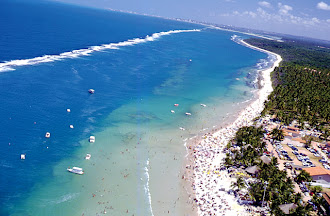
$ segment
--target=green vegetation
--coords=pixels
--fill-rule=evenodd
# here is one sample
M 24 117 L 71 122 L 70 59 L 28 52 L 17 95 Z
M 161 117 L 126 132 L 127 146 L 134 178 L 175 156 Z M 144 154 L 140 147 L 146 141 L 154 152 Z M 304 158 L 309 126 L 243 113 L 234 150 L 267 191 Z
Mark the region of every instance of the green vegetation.
M 292 215 L 298 215 L 303 212 L 306 216 L 310 210 L 310 206 L 303 206 L 301 203 L 301 194 L 294 194 L 294 187 L 292 179 L 288 177 L 286 171 L 279 170 L 278 165 L 277 158 L 273 157 L 271 162 L 268 164 L 263 163 L 260 159 L 265 149 L 265 144 L 262 140 L 264 130 L 261 128 L 257 128 L 253 126 L 248 127 L 243 127 L 238 130 L 235 137 L 227 146 L 230 150 L 225 160 L 226 166 L 233 166 L 233 165 L 246 167 L 256 165 L 260 168 L 254 183 L 250 183 L 248 190 L 251 198 L 256 202 L 254 203 L 261 205 L 263 198 L 266 203 L 269 203 L 272 215 L 283 215 L 282 211 L 279 209 L 279 205 L 293 202 L 298 204 L 298 208 L 294 211 Z M 240 188 L 244 187 L 243 178 L 239 177 L 232 185 L 233 188 Z
M 312 178 L 309 173 L 304 170 L 302 170 L 296 178 L 296 180 L 299 184 L 300 183 L 303 181 L 312 181 Z
M 302 125 L 306 120 L 313 127 L 318 126 L 327 125 L 330 120 L 330 75 L 330 69 L 316 70 L 299 66 L 295 66 L 282 66 L 274 70 L 273 75 L 273 79 L 277 80 L 278 84 L 268 98 L 269 101 L 265 103 L 265 108 L 263 112 L 264 113 L 276 114 L 277 118 L 287 124 L 295 120 Z
M 256 38 L 245 39 L 246 42 L 250 44 L 261 48 L 267 50 L 274 52 L 282 56 L 283 60 L 283 63 L 289 63 L 306 67 L 330 69 L 330 49 L 323 46 L 320 46 L 312 42 L 310 42 L 295 40 L 284 39 L 284 42 L 271 41 L 266 39 Z
M 330 49 L 303 41 L 284 40 L 284 42 L 271 41 L 263 39 L 252 38 L 245 41 L 258 47 L 272 51 L 281 55 L 283 59 L 281 65 L 274 70 L 272 74 L 272 78 L 274 90 L 269 96 L 262 114 L 275 114 L 277 119 L 287 125 L 296 120 L 303 128 L 306 122 L 312 127 L 322 131 L 322 138 L 327 139 L 330 134 L 329 128 L 330 116 L 330 53 Z
M 233 189 L 237 188 L 238 190 L 242 190 L 240 189 L 245 188 L 245 185 L 243 177 L 239 176 L 241 177 L 238 177 L 236 182 L 233 182 L 231 186 Z
M 324 134 L 319 138 L 327 139 L 330 135 L 329 123 L 330 119 L 330 49 L 307 42 L 301 41 L 284 40 L 284 42 L 280 42 L 263 39 L 252 38 L 244 41 L 250 44 L 276 53 L 282 56 L 283 60 L 280 66 L 275 69 L 272 74 L 272 78 L 274 90 L 269 96 L 264 108 L 262 115 L 268 114 L 275 115 L 276 119 L 287 125 L 296 120 L 301 127 L 309 126 L 317 129 Z M 279 207 L 281 204 L 294 203 L 299 206 L 288 215 L 310 215 L 312 210 L 312 205 L 302 202 L 302 194 L 294 192 L 293 179 L 288 177 L 286 171 L 279 170 L 278 166 L 277 159 L 273 157 L 271 163 L 267 164 L 263 163 L 259 158 L 262 156 L 266 146 L 262 139 L 265 132 L 262 128 L 257 128 L 252 126 L 240 128 L 236 134 L 235 138 L 227 145 L 228 152 L 225 159 L 225 166 L 235 166 L 243 168 L 256 165 L 260 168 L 253 183 L 250 183 L 248 189 L 250 197 L 254 200 L 256 205 L 261 205 L 263 200 L 270 206 L 272 215 L 285 215 Z M 312 202 L 316 204 L 319 211 L 320 205 L 324 200 L 316 194 L 323 189 L 317 186 L 311 188 L 313 195 Z M 299 183 L 303 181 L 312 181 L 311 177 L 306 171 L 302 170 L 295 180 Z M 278 140 L 283 140 L 284 136 L 283 131 L 275 128 L 271 133 L 273 139 Z M 237 188 L 244 187 L 243 179 L 240 177 L 231 187 Z
M 284 138 L 284 134 L 283 130 L 275 128 L 274 128 L 271 133 L 273 139 L 278 141 L 282 141 Z
M 257 160 L 263 153 L 265 149 L 266 145 L 262 140 L 263 135 L 264 131 L 262 128 L 258 128 L 252 126 L 248 127 L 244 127 L 240 128 L 236 134 L 235 139 L 232 141 L 236 143 L 237 148 L 233 149 L 231 157 L 228 154 L 225 160 L 227 165 L 235 165 L 239 166 L 241 165 L 246 166 L 250 166 L 258 164 Z

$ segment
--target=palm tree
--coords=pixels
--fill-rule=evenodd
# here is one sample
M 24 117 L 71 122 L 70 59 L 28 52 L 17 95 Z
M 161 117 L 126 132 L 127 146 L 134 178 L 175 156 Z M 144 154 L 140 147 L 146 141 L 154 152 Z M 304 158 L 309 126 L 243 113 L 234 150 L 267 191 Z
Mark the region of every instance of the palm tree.
M 309 173 L 304 170 L 301 170 L 301 171 L 297 177 L 296 178 L 297 182 L 300 183 L 303 181 L 312 181 L 312 178 Z
M 236 186 L 238 190 L 242 190 L 241 189 L 246 187 L 245 184 L 243 177 L 239 176 L 236 181 L 237 182 L 233 182 L 231 186 L 232 188 L 236 188 Z
M 284 134 L 283 130 L 275 128 L 274 128 L 271 133 L 273 139 L 280 141 L 282 141 L 284 138 Z
M 322 129 L 324 139 L 327 141 L 330 136 L 330 130 L 327 128 L 323 128 L 323 131 Z
M 317 186 L 319 185 L 315 186 L 312 186 L 310 189 L 314 194 L 319 193 L 323 190 L 322 186 Z

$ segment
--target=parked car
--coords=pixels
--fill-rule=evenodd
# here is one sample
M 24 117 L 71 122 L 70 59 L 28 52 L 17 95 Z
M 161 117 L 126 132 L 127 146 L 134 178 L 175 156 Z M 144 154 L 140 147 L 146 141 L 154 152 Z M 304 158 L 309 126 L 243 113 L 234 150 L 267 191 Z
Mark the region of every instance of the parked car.
M 323 163 L 327 163 L 327 160 L 323 159 L 320 159 L 319 162 Z
M 330 166 L 329 165 L 324 163 L 323 165 L 325 169 L 330 170 Z
M 310 164 L 306 162 L 303 162 L 302 165 L 305 166 L 310 166 Z
M 287 156 L 287 160 L 292 161 L 294 160 L 290 157 L 288 156 Z

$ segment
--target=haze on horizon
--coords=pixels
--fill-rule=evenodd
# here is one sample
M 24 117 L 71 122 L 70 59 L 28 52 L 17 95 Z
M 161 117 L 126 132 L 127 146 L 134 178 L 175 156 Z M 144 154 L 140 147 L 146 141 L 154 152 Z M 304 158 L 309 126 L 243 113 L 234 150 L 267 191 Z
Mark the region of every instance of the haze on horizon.
M 122 0 L 118 1 L 112 0 L 103 0 L 99 1 L 91 0 L 52 0 L 65 3 L 98 8 L 120 10 L 134 12 L 141 14 L 153 15 L 171 18 L 193 19 L 197 21 L 234 26 L 267 31 L 321 39 L 330 41 L 330 1 L 324 0 L 288 0 L 284 1 L 274 0 L 269 0 L 265 1 L 261 0 L 209 0 L 205 1 L 191 0 L 168 0 L 164 1 L 150 0 Z

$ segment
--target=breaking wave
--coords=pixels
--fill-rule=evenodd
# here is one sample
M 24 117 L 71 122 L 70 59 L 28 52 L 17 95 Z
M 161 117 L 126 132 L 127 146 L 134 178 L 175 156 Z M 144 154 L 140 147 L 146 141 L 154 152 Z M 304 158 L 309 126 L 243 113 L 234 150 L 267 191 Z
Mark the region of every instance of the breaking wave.
M 172 34 L 188 32 L 198 32 L 202 29 L 193 29 L 191 30 L 172 30 L 165 32 L 161 32 L 152 34 L 151 36 L 147 35 L 146 37 L 142 38 L 136 38 L 121 42 L 105 44 L 97 46 L 92 46 L 88 48 L 75 50 L 67 52 L 62 53 L 58 55 L 46 55 L 29 59 L 14 60 L 3 62 L 5 63 L 0 63 L 0 72 L 15 70 L 14 67 L 20 66 L 33 65 L 37 64 L 62 60 L 62 59 L 75 58 L 82 56 L 87 56 L 94 52 L 100 51 L 108 49 L 118 49 L 125 46 L 131 46 L 137 44 L 146 42 L 153 41 L 163 36 Z

